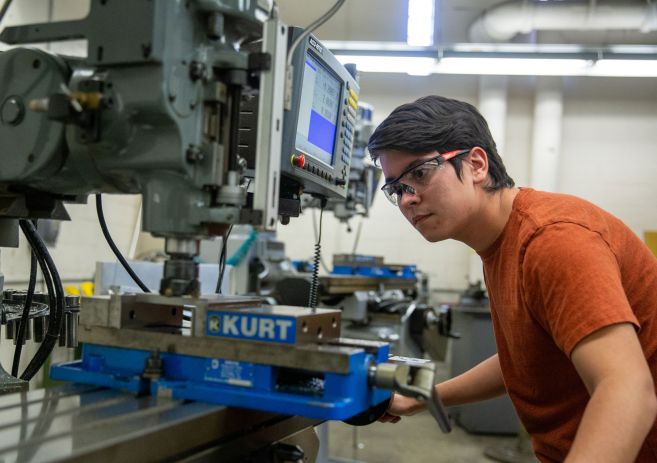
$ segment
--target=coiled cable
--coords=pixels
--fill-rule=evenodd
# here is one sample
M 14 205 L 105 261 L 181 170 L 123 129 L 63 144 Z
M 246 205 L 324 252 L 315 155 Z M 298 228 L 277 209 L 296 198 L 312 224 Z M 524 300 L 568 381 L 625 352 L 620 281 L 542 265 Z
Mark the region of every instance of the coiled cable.
M 309 308 L 315 309 L 318 304 L 319 269 L 321 261 L 321 246 L 322 226 L 323 212 L 327 202 L 325 198 L 321 198 L 321 205 L 319 221 L 319 231 L 317 241 L 315 245 L 315 251 L 314 255 L 312 277 L 309 296 Z
M 312 210 L 312 217 L 313 235 L 316 241 L 318 238 L 318 232 L 316 222 L 316 215 L 314 207 Z M 330 275 L 331 271 L 328 267 L 324 261 L 323 257 L 320 258 L 320 263 L 321 267 L 325 272 L 326 273 Z

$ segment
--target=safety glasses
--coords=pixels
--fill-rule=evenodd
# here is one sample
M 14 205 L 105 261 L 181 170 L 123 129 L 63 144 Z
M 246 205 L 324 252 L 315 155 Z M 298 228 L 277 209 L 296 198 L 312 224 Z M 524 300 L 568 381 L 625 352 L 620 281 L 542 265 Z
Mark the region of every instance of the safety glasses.
M 398 206 L 404 193 L 416 194 L 417 189 L 426 186 L 430 181 L 434 172 L 445 164 L 445 162 L 455 157 L 469 153 L 470 149 L 457 150 L 439 154 L 405 170 L 397 177 L 385 183 L 381 188 L 387 198 L 393 205 Z

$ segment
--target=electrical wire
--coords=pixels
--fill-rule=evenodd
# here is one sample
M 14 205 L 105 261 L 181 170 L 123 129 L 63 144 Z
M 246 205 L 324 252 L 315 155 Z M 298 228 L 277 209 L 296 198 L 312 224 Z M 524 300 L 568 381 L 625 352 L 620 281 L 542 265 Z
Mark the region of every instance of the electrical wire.
M 220 254 L 219 259 L 219 274 L 215 291 L 216 294 L 222 294 L 222 288 L 221 288 L 223 281 L 225 270 L 226 265 L 227 243 L 229 237 L 233 227 L 231 224 L 222 240 L 222 245 Z
M 287 61 L 287 68 L 291 68 L 292 57 L 297 46 L 305 40 L 312 32 L 323 24 L 335 14 L 342 6 L 346 0 L 337 0 L 335 4 L 323 15 L 314 22 L 309 25 L 299 37 L 292 43 L 288 52 Z
M 29 315 L 35 290 L 37 273 L 37 259 L 34 250 L 31 250 L 30 269 L 30 274 L 27 292 L 24 306 L 20 321 L 18 332 L 17 334 L 11 373 L 14 378 L 18 376 L 19 365 L 23 344 L 25 341 L 27 326 L 29 322 Z M 36 219 L 34 223 L 36 226 Z
M 284 106 L 286 111 L 291 110 L 291 105 L 294 68 L 292 62 L 295 50 L 311 33 L 334 15 L 345 2 L 347 0 L 337 0 L 335 4 L 323 15 L 314 22 L 309 25 L 291 44 L 287 55 L 285 73 Z
M 49 311 L 48 328 L 43 341 L 20 378 L 24 380 L 30 380 L 41 368 L 54 348 L 60 334 L 64 316 L 64 293 L 62 283 L 58 272 L 45 244 L 32 223 L 27 220 L 20 220 L 19 224 L 29 243 L 36 257 L 42 272 L 48 290 L 49 302 Z
M 0 9 L 0 24 L 1 24 L 4 17 L 13 0 L 6 0 L 4 4 L 3 5 L 2 9 Z
M 355 256 L 356 252 L 359 242 L 362 229 L 364 220 L 364 216 L 361 216 L 361 218 L 356 234 L 351 254 Z
M 44 341 L 37 351 L 21 376 L 21 379 L 28 380 L 32 378 L 39 370 L 43 365 L 54 348 L 59 336 L 63 320 L 63 289 L 56 291 L 49 265 L 51 263 L 55 273 L 57 272 L 48 253 L 47 249 L 36 229 L 29 221 L 23 220 L 18 222 L 32 249 L 42 271 L 43 279 L 46 285 L 49 299 L 49 310 L 48 329 Z M 61 292 L 62 298 L 58 298 L 58 292 Z
M 323 213 L 326 203 L 326 198 L 321 198 L 321 206 L 319 222 L 319 231 L 316 244 L 315 245 L 314 263 L 309 297 L 309 307 L 314 309 L 318 306 L 319 267 L 321 260 L 321 245 L 322 225 Z
M 101 194 L 96 194 L 96 207 L 99 223 L 103 234 L 109 246 L 118 260 L 133 280 L 140 288 L 144 293 L 151 293 L 150 289 L 146 286 L 129 265 L 114 242 L 109 232 L 105 219 L 102 204 L 102 199 Z

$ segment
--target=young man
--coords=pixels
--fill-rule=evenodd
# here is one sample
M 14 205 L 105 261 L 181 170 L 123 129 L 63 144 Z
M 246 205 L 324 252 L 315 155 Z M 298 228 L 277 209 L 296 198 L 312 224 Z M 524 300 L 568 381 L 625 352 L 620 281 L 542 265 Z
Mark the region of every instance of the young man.
M 370 138 L 369 149 L 373 159 L 379 161 L 387 181 L 381 190 L 430 243 L 452 238 L 472 247 L 482 258 L 489 295 L 498 353 L 465 373 L 435 386 L 446 407 L 482 400 L 508 393 L 527 431 L 531 434 L 535 452 L 541 462 L 657 462 L 657 402 L 654 380 L 657 370 L 657 260 L 643 243 L 621 221 L 592 204 L 572 196 L 515 188 L 503 165 L 485 120 L 471 104 L 431 95 L 395 109 Z M 383 421 L 396 422 L 425 408 L 421 402 L 396 395 Z

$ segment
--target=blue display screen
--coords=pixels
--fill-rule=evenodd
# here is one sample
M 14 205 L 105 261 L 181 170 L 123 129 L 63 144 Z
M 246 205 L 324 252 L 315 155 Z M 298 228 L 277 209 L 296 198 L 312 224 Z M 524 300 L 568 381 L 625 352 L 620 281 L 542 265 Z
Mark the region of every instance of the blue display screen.
M 322 64 L 319 59 L 309 51 L 306 56 L 302 87 L 296 138 L 296 148 L 301 151 L 312 156 L 328 165 L 332 165 L 336 138 L 342 85 L 341 81 Z
M 336 125 L 312 109 L 310 117 L 310 127 L 308 135 L 308 141 L 324 151 L 333 154 L 336 129 Z

